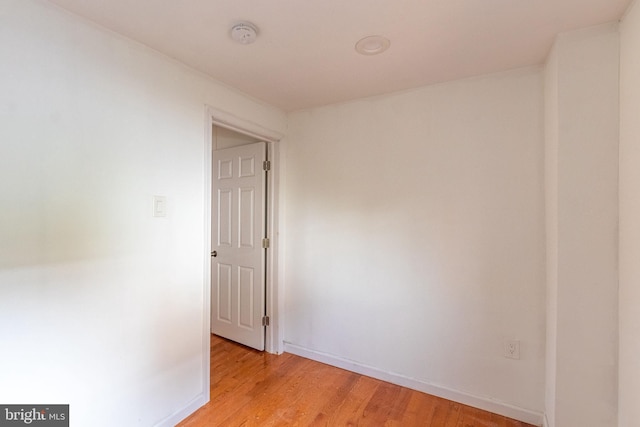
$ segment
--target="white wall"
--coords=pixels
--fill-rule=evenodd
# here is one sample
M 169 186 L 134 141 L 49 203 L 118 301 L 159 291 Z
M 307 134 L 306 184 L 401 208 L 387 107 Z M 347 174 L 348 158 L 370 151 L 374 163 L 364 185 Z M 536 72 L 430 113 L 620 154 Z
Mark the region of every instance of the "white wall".
M 335 361 L 345 361 L 383 373 L 392 373 L 391 380 L 409 379 L 428 390 L 461 400 L 471 396 L 479 398 L 475 403 L 486 406 L 498 402 L 498 412 L 515 408 L 514 416 L 530 416 L 538 422 L 543 408 L 544 380 L 545 290 L 543 170 L 543 93 L 541 70 L 527 69 L 434 86 L 391 95 L 289 114 L 286 156 L 286 350 Z M 503 358 L 503 342 L 507 337 L 521 340 L 522 360 Z
M 214 150 L 222 149 L 244 145 L 260 141 L 260 139 L 247 135 L 236 132 L 226 128 L 214 125 L 212 131 L 212 145 Z
M 549 426 L 615 426 L 617 410 L 617 296 L 618 148 L 618 32 L 615 24 L 559 35 L 546 68 L 546 161 L 548 285 L 546 414 Z
M 202 353 L 206 335 L 205 296 L 206 258 L 204 212 L 205 170 L 205 103 L 281 132 L 286 128 L 286 115 L 210 80 L 146 48 L 89 24 L 44 2 L 29 0 L 3 0 L 0 4 L 0 264 L 0 403 L 70 403 L 72 426 L 148 426 L 163 422 L 173 425 L 171 416 L 206 397 L 203 381 L 209 361 Z M 152 195 L 167 196 L 168 217 L 152 218 Z
M 634 427 L 640 418 L 640 407 L 638 403 L 640 395 L 640 272 L 640 194 L 640 54 L 640 6 L 636 1 L 626 14 L 621 26 L 620 100 L 620 249 L 620 286 L 619 305 L 620 335 L 619 368 L 619 410 L 618 427 Z

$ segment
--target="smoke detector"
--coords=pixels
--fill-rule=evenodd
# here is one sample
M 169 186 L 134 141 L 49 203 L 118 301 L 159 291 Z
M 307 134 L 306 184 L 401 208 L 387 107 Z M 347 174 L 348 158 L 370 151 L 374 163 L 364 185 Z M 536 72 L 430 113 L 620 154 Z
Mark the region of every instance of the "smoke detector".
M 258 28 L 253 24 L 249 22 L 242 22 L 236 24 L 231 28 L 230 33 L 231 38 L 235 41 L 242 44 L 248 44 L 252 43 L 256 40 L 258 32 Z

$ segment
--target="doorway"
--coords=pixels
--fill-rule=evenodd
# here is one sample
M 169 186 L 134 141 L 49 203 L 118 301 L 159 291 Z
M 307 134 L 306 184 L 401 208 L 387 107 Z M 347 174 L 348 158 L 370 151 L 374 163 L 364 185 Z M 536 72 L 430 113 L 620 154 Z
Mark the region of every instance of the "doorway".
M 269 239 L 267 233 L 267 185 L 269 172 L 266 142 L 223 128 L 214 127 L 213 132 L 212 172 L 211 275 L 211 333 L 262 351 L 265 349 L 265 330 L 268 324 L 266 313 L 266 263 Z
M 209 233 L 211 237 L 209 247 L 213 253 L 217 249 L 220 218 L 216 210 L 220 202 L 214 188 L 213 182 L 219 170 L 213 159 L 214 155 L 236 150 L 250 150 L 249 146 L 261 143 L 265 149 L 269 167 L 264 188 L 264 201 L 265 207 L 262 221 L 266 243 L 261 239 L 259 233 L 252 244 L 269 246 L 263 251 L 264 280 L 263 297 L 254 291 L 249 291 L 249 282 L 255 281 L 260 273 L 242 268 L 238 276 L 243 282 L 245 303 L 253 298 L 252 310 L 244 309 L 241 320 L 237 312 L 236 323 L 240 322 L 240 329 L 244 334 L 250 329 L 261 329 L 263 338 L 257 346 L 242 339 L 230 338 L 236 341 L 277 354 L 282 353 L 281 329 L 282 325 L 278 320 L 281 304 L 278 294 L 278 194 L 279 171 L 278 167 L 279 141 L 282 135 L 256 126 L 235 117 L 231 126 L 228 119 L 221 122 L 215 110 L 207 109 L 209 124 L 207 129 L 208 173 L 210 179 L 206 189 L 209 202 L 207 212 Z M 216 325 L 216 319 L 221 317 L 228 322 L 233 322 L 233 314 L 230 307 L 237 307 L 238 300 L 231 300 L 229 290 L 233 278 L 225 273 L 233 269 L 238 273 L 238 267 L 228 262 L 224 262 L 222 251 L 217 251 L 216 256 L 207 258 L 208 272 L 207 300 L 208 330 L 221 336 L 230 337 L 226 333 L 220 332 Z M 243 191 L 245 202 L 254 201 L 259 208 L 258 195 L 249 191 Z M 257 159 L 245 161 L 245 175 L 249 164 L 253 163 L 257 169 L 262 169 L 262 161 Z M 220 313 L 217 304 L 225 298 L 224 311 Z M 231 201 L 231 205 L 237 205 L 240 200 Z M 230 231 L 237 236 L 239 230 Z M 221 288 L 219 284 L 223 282 L 227 283 Z M 237 217 L 238 211 L 231 214 Z M 239 158 L 237 153 L 231 157 Z

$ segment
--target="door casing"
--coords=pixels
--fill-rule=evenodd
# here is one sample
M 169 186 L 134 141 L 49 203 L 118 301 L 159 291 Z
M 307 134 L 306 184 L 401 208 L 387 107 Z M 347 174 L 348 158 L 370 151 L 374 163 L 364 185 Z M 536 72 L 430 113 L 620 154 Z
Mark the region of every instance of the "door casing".
M 205 120 L 204 211 L 205 252 L 204 256 L 204 291 L 203 341 L 202 346 L 204 379 L 208 391 L 210 369 L 209 365 L 210 343 L 211 287 L 211 223 L 212 215 L 211 208 L 212 151 L 214 151 L 212 130 L 214 125 L 222 127 L 266 141 L 268 145 L 268 153 L 271 166 L 267 190 L 267 234 L 270 240 L 270 247 L 267 253 L 266 266 L 267 270 L 266 285 L 266 313 L 270 319 L 270 323 L 266 330 L 265 345 L 265 351 L 280 355 L 283 351 L 283 344 L 282 340 L 284 326 L 282 321 L 283 305 L 280 274 L 281 268 L 279 233 L 280 144 L 284 134 L 233 114 L 210 106 L 205 106 Z

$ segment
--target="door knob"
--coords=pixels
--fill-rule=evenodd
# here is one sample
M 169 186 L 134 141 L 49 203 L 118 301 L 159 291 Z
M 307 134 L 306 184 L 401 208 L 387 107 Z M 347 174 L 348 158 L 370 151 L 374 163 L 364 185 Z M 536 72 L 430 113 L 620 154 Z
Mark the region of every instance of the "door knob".
M 215 251 L 211 251 L 211 256 L 213 257 L 217 257 L 217 251 L 213 250 Z

